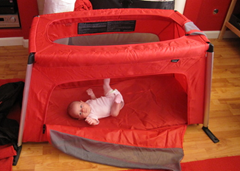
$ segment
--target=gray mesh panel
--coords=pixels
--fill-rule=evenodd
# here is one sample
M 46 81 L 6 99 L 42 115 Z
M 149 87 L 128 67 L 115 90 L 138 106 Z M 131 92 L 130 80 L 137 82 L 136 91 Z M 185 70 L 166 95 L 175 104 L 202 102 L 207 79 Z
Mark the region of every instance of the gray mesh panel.
M 83 160 L 104 164 L 120 167 L 129 168 L 155 169 L 165 169 L 177 171 L 181 170 L 180 166 L 180 162 L 183 157 L 183 150 L 180 148 L 148 148 L 129 146 L 109 143 L 92 140 L 60 132 L 54 130 L 50 130 L 50 135 L 52 144 L 57 148 L 63 152 Z

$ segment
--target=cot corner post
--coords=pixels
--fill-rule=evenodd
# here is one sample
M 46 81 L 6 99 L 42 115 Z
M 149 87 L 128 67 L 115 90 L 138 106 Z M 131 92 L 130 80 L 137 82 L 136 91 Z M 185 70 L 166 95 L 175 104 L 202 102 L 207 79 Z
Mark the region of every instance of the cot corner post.
M 20 124 L 19 128 L 17 150 L 17 154 L 14 158 L 13 166 L 14 165 L 16 165 L 18 161 L 21 151 L 22 147 L 22 143 L 23 133 L 25 121 L 26 113 L 28 98 L 30 84 L 32 71 L 32 65 L 33 67 L 35 53 L 30 53 L 28 60 L 28 62 L 26 72 L 25 82 L 23 94 L 22 106 L 21 113 Z
M 15 147 L 18 148 L 16 150 L 17 154 L 15 157 L 14 155 L 13 164 L 11 165 L 16 166 L 20 156 L 22 148 L 22 146 Z
M 213 66 L 214 54 L 214 47 L 210 42 L 209 44 L 209 48 L 207 52 L 206 71 L 206 75 L 205 92 L 204 110 L 204 120 L 202 129 L 214 143 L 220 142 L 219 141 L 219 139 L 210 131 L 208 127 L 209 123 L 210 106 L 211 96 L 212 77 Z

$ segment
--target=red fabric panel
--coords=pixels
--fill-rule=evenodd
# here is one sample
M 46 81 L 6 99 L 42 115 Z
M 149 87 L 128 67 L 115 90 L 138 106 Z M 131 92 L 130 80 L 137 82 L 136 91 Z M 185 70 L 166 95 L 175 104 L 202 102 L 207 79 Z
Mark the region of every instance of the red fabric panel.
M 69 134 L 98 141 L 111 143 L 125 145 L 135 146 L 139 147 L 158 148 L 183 148 L 182 143 L 183 145 L 183 137 L 186 129 L 186 125 L 176 126 L 161 128 L 153 130 L 148 130 L 120 129 L 122 130 L 109 128 L 89 127 L 85 127 L 81 128 L 77 127 L 72 127 L 57 125 L 47 125 L 48 142 L 51 142 L 49 132 L 51 130 L 55 130 L 60 132 Z
M 203 39 L 201 35 L 189 36 L 184 36 L 183 24 L 188 21 L 185 17 L 178 13 L 170 10 L 138 9 L 112 9 L 110 10 L 96 10 L 66 13 L 50 14 L 34 18 L 30 41 L 30 52 L 35 52 L 35 62 L 33 66 L 29 95 L 29 103 L 27 109 L 26 120 L 23 141 L 41 141 L 46 140 L 46 136 L 42 134 L 42 128 L 45 123 L 48 115 L 53 115 L 48 113 L 49 104 L 54 88 L 62 84 L 67 84 L 73 82 L 78 82 L 90 80 L 100 80 L 106 78 L 124 78 L 166 74 L 174 74 L 183 75 L 184 77 L 178 77 L 178 80 L 182 85 L 187 93 L 187 124 L 203 123 L 203 115 L 204 93 L 206 52 L 208 48 L 207 39 Z M 156 34 L 165 41 L 150 43 L 109 46 L 71 46 L 53 43 L 54 40 L 66 37 L 77 36 L 77 24 L 80 22 L 90 22 L 132 20 L 136 20 L 136 28 L 135 32 L 148 32 Z M 160 27 L 159 32 L 157 30 L 158 27 L 150 27 L 150 21 Z M 174 59 L 180 59 L 175 63 L 170 61 Z M 145 26 L 144 23 L 149 23 Z
M 16 79 L 0 79 L 0 86 L 4 84 L 9 83 L 21 81 L 24 81 L 24 79 L 20 79 L 14 78 Z
M 13 157 L 18 154 L 16 152 L 13 147 L 14 146 L 8 145 L 3 145 L 5 146 L 0 146 L 0 165 L 1 171 L 12 171 Z
M 194 40 L 194 36 L 191 36 L 191 38 L 183 37 L 176 39 L 165 41 L 152 43 L 138 44 L 129 45 L 109 46 L 75 46 L 57 45 L 53 44 L 40 52 L 36 53 L 35 57 L 36 61 L 35 66 L 38 67 L 44 66 L 45 67 L 65 67 L 69 66 L 80 67 L 97 67 L 97 65 L 124 64 L 126 65 L 130 63 L 144 63 L 151 62 L 168 61 L 168 62 L 164 64 L 169 64 L 170 60 L 175 58 L 180 59 L 187 60 L 190 58 L 194 59 L 201 58 L 208 48 L 208 44 L 204 43 L 202 39 L 198 40 L 199 41 Z M 199 36 L 195 36 L 195 38 L 199 39 Z M 174 68 L 175 70 L 178 68 Z
M 137 63 L 132 66 L 132 63 L 119 65 L 116 69 L 116 65 L 97 65 L 74 67 L 42 67 L 37 65 L 36 63 L 32 73 L 33 75 L 31 84 L 30 88 L 29 99 L 32 103 L 28 107 L 27 112 L 29 113 L 26 118 L 25 133 L 29 138 L 28 140 L 40 141 L 42 134 L 42 126 L 44 123 L 44 119 L 46 114 L 48 102 L 53 89 L 57 85 L 56 83 L 60 84 L 70 82 L 74 80 L 91 80 L 102 79 L 107 77 L 114 78 L 121 78 L 128 77 L 136 75 L 141 75 L 175 73 L 181 73 L 186 75 L 187 80 L 188 84 L 187 88 L 188 94 L 188 124 L 195 123 L 202 123 L 203 119 L 203 97 L 205 72 L 204 70 L 205 62 L 205 58 L 193 58 L 196 56 L 192 56 L 188 55 L 191 57 L 182 59 L 177 63 L 171 63 L 169 59 L 153 62 Z M 34 134 L 30 132 L 33 131 L 31 124 L 34 122 L 36 130 Z M 43 80 L 40 83 L 39 80 Z
M 51 115 L 47 115 L 45 123 L 49 125 L 62 125 L 65 130 L 69 129 L 73 131 L 71 134 L 77 134 L 74 132 L 81 132 L 81 134 L 76 133 L 82 137 L 90 138 L 95 140 L 135 146 L 162 147 L 163 148 L 177 147 L 182 148 L 181 144 L 183 133 L 185 129 L 187 113 L 187 101 L 186 94 L 181 87 L 178 82 L 174 79 L 173 74 L 169 76 L 153 76 L 123 80 L 120 82 L 115 82 L 119 80 L 112 80 L 112 88 L 117 89 L 122 93 L 125 103 L 124 107 L 117 118 L 109 117 L 104 119 L 100 119 L 100 124 L 94 127 L 90 126 L 83 121 L 75 120 L 68 116 L 66 110 L 68 103 L 74 100 L 80 100 L 80 98 L 85 101 L 89 98 L 86 93 L 86 90 L 90 87 L 92 87 L 98 98 L 103 93 L 101 80 L 93 84 L 89 81 L 83 84 L 76 85 L 70 89 L 68 85 L 63 85 L 60 87 L 56 87 L 51 96 L 47 113 L 51 113 Z M 72 87 L 75 84 L 71 84 Z M 165 135 L 168 138 L 164 138 Z
M 12 145 L 4 145 L 0 146 L 0 151 L 1 151 L 0 155 L 0 159 L 2 159 L 15 156 L 16 155 L 16 151 L 14 149 Z
M 198 161 L 183 163 L 181 164 L 182 168 L 182 171 L 219 171 L 235 171 L 239 170 L 240 166 L 240 156 L 233 156 L 231 157 L 227 157 L 210 159 L 206 160 Z
M 175 79 L 173 75 L 168 75 L 164 76 L 160 75 L 161 76 L 152 76 L 136 78 L 120 79 L 112 79 L 112 88 L 117 88 L 124 95 L 125 105 L 120 114 L 117 118 L 111 118 L 101 119 L 101 123 L 97 127 L 99 128 L 118 129 L 134 129 L 147 130 L 174 125 L 185 125 L 187 122 L 187 101 L 186 94 L 179 83 Z M 26 119 L 26 124 L 24 133 L 32 136 L 28 136 L 29 140 L 39 141 L 39 135 L 43 136 L 42 129 L 43 124 L 63 125 L 79 127 L 84 127 L 89 126 L 83 121 L 80 122 L 72 119 L 66 114 L 66 110 L 69 103 L 74 100 L 80 100 L 80 98 L 85 101 L 89 98 L 86 93 L 86 91 L 90 86 L 93 90 L 98 98 L 102 95 L 102 80 L 97 81 L 88 81 L 61 85 L 55 88 L 47 98 L 47 109 L 42 108 L 42 103 L 45 104 L 45 99 L 36 106 L 29 106 L 27 109 L 33 111 L 37 114 L 39 110 L 47 110 L 46 115 L 28 115 Z M 29 101 L 36 95 L 32 94 L 29 94 Z M 30 128 L 31 124 L 34 119 L 34 127 Z M 37 88 L 43 93 L 44 89 Z M 37 84 L 41 87 L 42 85 Z
M 92 5 L 90 1 L 88 0 L 76 0 L 75 5 L 74 11 L 88 10 L 92 10 Z
M 239 170 L 240 166 L 240 156 L 230 156 L 232 157 L 227 157 L 210 159 L 199 161 L 195 161 L 191 162 L 181 163 L 182 169 L 182 171 L 235 171 Z M 153 170 L 137 169 L 133 169 L 129 171 L 165 171 L 163 170 Z
M 143 20 L 152 20 L 150 24 L 155 26 L 153 27 L 149 27 L 150 30 L 148 30 L 149 34 L 151 30 L 151 32 L 157 34 L 154 30 L 162 28 L 157 26 L 159 21 L 167 21 L 171 22 L 176 23 L 182 27 L 189 20 L 187 19 L 179 13 L 172 10 L 144 9 L 112 9 L 108 10 L 107 9 L 103 10 L 88 10 L 66 13 L 62 13 L 43 15 L 39 17 L 35 17 L 33 21 L 32 27 L 33 27 L 30 39 L 38 41 L 30 41 L 30 52 L 40 51 L 45 48 L 52 45 L 53 40 L 62 39 L 60 38 L 79 36 L 77 32 L 77 24 L 80 23 L 89 22 L 112 21 L 117 20 L 115 21 L 128 20 L 137 20 L 137 22 Z M 136 32 L 146 32 L 146 28 L 147 24 L 142 25 L 137 23 L 136 26 Z
M 23 141 L 38 141 L 36 142 L 43 141 L 42 135 L 43 137 L 43 128 L 46 109 L 51 91 L 49 91 L 49 88 L 52 89 L 56 86 L 52 81 L 39 71 L 34 68 L 33 68 L 31 81 L 31 85 L 29 89 L 29 95 L 28 100 L 29 102 L 27 106 L 24 131 L 23 137 Z

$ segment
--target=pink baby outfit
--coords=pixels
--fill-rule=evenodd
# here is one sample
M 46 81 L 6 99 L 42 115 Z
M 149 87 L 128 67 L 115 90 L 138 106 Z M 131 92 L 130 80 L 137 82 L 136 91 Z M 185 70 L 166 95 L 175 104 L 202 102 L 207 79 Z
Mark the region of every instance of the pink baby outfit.
M 99 124 L 99 120 L 97 119 L 108 117 L 110 116 L 111 107 L 114 102 L 114 101 L 118 103 L 123 102 L 123 98 L 120 92 L 116 89 L 115 90 L 111 90 L 104 96 L 99 97 L 99 98 L 87 100 L 86 103 L 90 105 L 91 109 L 91 111 L 88 117 L 95 119 L 98 121 L 98 125 Z M 118 95 L 119 98 L 120 96 L 120 99 L 115 97 Z M 123 105 L 122 106 L 123 108 Z

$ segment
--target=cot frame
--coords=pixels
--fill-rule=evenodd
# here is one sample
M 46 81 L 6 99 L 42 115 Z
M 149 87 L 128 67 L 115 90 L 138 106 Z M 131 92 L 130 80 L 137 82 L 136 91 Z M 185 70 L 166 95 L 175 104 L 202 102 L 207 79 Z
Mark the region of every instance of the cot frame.
M 214 57 L 214 47 L 210 42 L 209 44 L 209 48 L 207 52 L 207 56 L 206 71 L 206 76 L 205 93 L 205 97 L 204 114 L 204 120 L 202 129 L 214 143 L 220 142 L 219 141 L 219 139 L 210 131 L 208 127 L 209 125 L 210 106 L 211 96 L 212 78 L 213 65 Z
M 202 129 L 212 141 L 214 143 L 218 143 L 219 139 L 210 131 L 209 126 L 210 106 L 211 97 L 212 77 L 213 66 L 214 54 L 214 47 L 210 42 L 209 44 L 209 49 L 208 49 L 206 58 L 207 58 L 206 76 L 205 93 L 204 115 L 204 120 L 203 124 Z M 31 80 L 32 69 L 34 62 L 34 53 L 30 53 L 28 60 L 27 69 L 26 74 L 24 91 L 23 98 L 21 114 L 22 116 L 20 122 L 23 124 L 20 124 L 19 132 L 18 145 L 17 156 L 14 157 L 14 159 L 13 166 L 17 165 L 18 159 L 19 159 L 22 147 L 22 140 L 24 128 L 24 125 L 25 121 L 24 121 L 26 114 L 27 105 L 29 89 L 30 84 Z
M 206 54 L 206 59 L 207 57 L 206 64 L 206 69 L 205 74 L 206 72 L 205 79 L 205 95 L 204 93 L 205 100 L 203 108 L 204 108 L 204 118 L 202 130 L 203 128 L 203 130 L 211 140 L 215 143 L 219 142 L 219 139 L 210 131 L 209 126 L 210 106 L 211 96 L 212 76 L 213 67 L 214 53 L 214 49 L 213 45 L 209 42 L 209 48 Z M 18 146 L 19 150 L 18 157 L 16 157 L 16 161 L 15 164 L 16 164 L 19 157 L 21 151 L 23 135 L 25 122 L 26 114 L 28 99 L 29 91 L 31 80 L 32 71 L 35 60 L 35 53 L 30 53 L 29 55 L 26 73 L 25 83 L 22 106 L 20 123 L 18 142 Z M 194 32 L 194 34 L 201 34 L 203 33 Z

